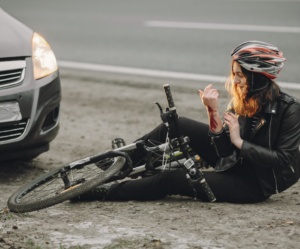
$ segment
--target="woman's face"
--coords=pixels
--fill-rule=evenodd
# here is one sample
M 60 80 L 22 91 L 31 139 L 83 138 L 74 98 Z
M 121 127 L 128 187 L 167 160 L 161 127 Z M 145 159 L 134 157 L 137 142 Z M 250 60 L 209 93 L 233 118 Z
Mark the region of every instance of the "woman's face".
M 235 61 L 234 61 L 232 70 L 233 72 L 233 83 L 237 85 L 237 87 L 243 95 L 246 95 L 248 92 L 248 85 L 247 80 L 245 76 L 242 71 L 240 64 Z

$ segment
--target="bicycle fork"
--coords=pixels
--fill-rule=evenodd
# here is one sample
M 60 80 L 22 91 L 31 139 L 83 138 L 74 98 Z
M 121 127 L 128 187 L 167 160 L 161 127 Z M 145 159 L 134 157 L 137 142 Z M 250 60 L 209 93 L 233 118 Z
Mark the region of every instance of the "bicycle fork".
M 177 136 L 178 144 L 180 149 L 187 160 L 184 163 L 182 168 L 185 172 L 189 185 L 192 190 L 194 194 L 194 199 L 197 200 L 197 194 L 196 190 L 194 186 L 195 183 L 200 183 L 207 196 L 210 202 L 214 202 L 216 199 L 205 179 L 203 173 L 197 168 L 193 159 L 190 155 L 188 149 L 189 151 L 189 139 L 184 139 L 181 131 L 178 119 L 178 115 L 176 109 L 172 96 L 169 84 L 163 85 L 166 96 L 169 107 L 164 114 L 159 104 L 160 103 L 155 102 L 159 108 L 161 113 L 161 118 L 164 123 L 169 130 L 170 124 L 174 123 L 175 129 Z

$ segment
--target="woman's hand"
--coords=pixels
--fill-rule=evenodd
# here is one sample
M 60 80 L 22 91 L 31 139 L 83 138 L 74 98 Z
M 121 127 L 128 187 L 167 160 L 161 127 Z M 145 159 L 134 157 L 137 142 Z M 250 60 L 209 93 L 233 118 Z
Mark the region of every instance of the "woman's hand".
M 224 122 L 228 125 L 230 133 L 230 137 L 231 141 L 237 148 L 241 149 L 243 141 L 240 136 L 240 128 L 238 120 L 236 116 L 232 113 L 223 113 Z
M 214 86 L 213 85 L 212 83 L 205 88 L 203 93 L 201 90 L 198 90 L 202 101 L 204 105 L 207 109 L 209 121 L 209 127 L 212 132 L 216 133 L 220 132 L 223 128 L 221 120 L 218 111 L 218 101 L 219 95 L 218 90 L 214 89 L 210 89 Z
M 208 108 L 210 107 L 212 110 L 217 111 L 218 109 L 218 102 L 219 94 L 217 89 L 211 89 L 213 86 L 213 84 L 209 84 L 204 90 L 204 92 L 203 92 L 200 90 L 198 90 L 200 94 L 201 100 L 202 98 L 202 103 Z

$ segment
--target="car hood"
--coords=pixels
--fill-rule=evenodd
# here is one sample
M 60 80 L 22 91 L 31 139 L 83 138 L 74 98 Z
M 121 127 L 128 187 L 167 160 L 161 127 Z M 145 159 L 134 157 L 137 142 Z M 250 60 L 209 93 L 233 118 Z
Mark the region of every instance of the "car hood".
M 1 8 L 0 9 L 0 58 L 30 56 L 32 55 L 31 48 L 31 41 L 33 30 L 29 28 L 25 25 L 11 16 L 7 13 Z

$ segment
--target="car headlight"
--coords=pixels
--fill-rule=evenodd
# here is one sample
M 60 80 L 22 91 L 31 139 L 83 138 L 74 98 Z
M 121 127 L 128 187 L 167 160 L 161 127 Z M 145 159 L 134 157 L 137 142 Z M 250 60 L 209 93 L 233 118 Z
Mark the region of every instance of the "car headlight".
M 32 51 L 33 69 L 34 77 L 36 80 L 42 78 L 51 74 L 55 72 L 58 68 L 56 59 L 54 54 L 51 48 L 48 43 L 47 43 L 43 37 L 36 33 L 34 33 L 32 37 Z

